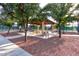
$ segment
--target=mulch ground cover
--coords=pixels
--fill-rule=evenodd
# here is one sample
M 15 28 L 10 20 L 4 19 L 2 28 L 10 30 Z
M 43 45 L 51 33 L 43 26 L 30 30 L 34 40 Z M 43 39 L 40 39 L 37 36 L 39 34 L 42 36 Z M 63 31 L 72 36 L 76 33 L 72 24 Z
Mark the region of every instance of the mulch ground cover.
M 54 37 L 47 39 L 42 39 L 34 37 L 28 37 L 27 41 L 25 43 L 24 37 L 22 37 L 14 39 L 10 39 L 10 41 L 11 41 L 17 45 L 22 48 L 26 51 L 27 51 L 33 55 L 36 56 L 79 56 L 79 37 L 65 37 L 63 36 L 60 40 L 58 37 Z
M 13 39 L 8 39 L 11 41 L 26 51 L 27 51 L 33 55 L 36 56 L 79 56 L 79 37 L 77 36 L 68 37 L 70 36 L 63 36 L 63 34 L 61 39 L 57 38 L 59 37 L 54 37 L 47 39 L 43 39 L 35 37 L 27 37 L 27 41 L 26 42 L 24 36 L 22 37 L 17 38 Z
M 21 35 L 17 33 L 20 33 L 17 31 L 18 32 L 14 32 L 6 33 L 8 32 L 2 33 L 0 33 L 0 35 L 2 35 L 6 37 L 8 36 L 12 36 Z

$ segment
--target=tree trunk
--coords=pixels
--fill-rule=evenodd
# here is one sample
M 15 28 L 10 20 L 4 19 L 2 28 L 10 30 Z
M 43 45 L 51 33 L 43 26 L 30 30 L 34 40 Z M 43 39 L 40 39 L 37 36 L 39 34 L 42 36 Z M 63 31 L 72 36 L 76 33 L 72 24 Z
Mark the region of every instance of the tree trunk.
M 24 26 L 25 24 L 25 43 L 28 43 L 27 42 L 27 37 L 28 25 L 28 19 L 27 22 L 25 22 Z M 26 44 L 25 45 L 26 48 Z
M 59 27 L 59 38 L 61 38 L 61 29 Z
M 7 36 L 10 32 L 11 27 L 9 27 L 7 34 Z
M 59 38 L 61 38 L 61 20 L 59 20 Z
M 27 35 L 28 25 L 29 24 L 25 23 L 25 43 L 27 40 Z

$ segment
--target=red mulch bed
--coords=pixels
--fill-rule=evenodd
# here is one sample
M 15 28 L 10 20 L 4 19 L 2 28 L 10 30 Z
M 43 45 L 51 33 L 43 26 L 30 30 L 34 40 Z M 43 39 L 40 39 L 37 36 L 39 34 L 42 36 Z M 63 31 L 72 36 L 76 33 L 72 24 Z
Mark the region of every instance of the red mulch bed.
M 11 41 L 16 44 L 20 47 L 32 54 L 32 55 L 37 56 L 79 56 L 79 37 L 64 37 L 63 35 L 61 39 L 57 38 L 59 37 L 54 37 L 47 39 L 42 39 L 34 37 L 28 37 L 26 44 L 24 38 L 25 37 L 22 37 L 14 39 L 8 39 Z M 25 46 L 26 46 L 26 47 L 25 48 Z
M 12 36 L 21 35 L 17 33 L 20 33 L 18 32 L 12 32 L 8 33 L 4 32 L 6 33 L 0 33 L 0 35 L 2 35 L 6 37 L 8 36 Z

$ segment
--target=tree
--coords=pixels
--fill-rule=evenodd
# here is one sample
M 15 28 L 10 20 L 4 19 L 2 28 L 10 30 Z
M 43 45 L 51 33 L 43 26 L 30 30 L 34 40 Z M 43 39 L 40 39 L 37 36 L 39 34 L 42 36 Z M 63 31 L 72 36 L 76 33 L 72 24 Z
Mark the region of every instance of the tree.
M 79 12 L 77 12 L 72 14 L 75 15 L 72 17 L 76 20 L 74 21 L 77 21 L 77 31 L 79 35 Z M 75 11 L 78 11 L 79 9 L 79 5 L 78 3 L 75 9 Z
M 25 4 L 21 3 L 10 4 L 6 3 L 2 4 L 2 2 L 0 5 L 2 6 L 4 10 L 3 15 L 5 14 L 6 15 L 5 19 L 17 19 L 14 21 L 16 21 L 24 26 L 25 30 L 25 41 L 27 39 L 27 35 L 28 25 L 29 21 L 37 15 L 35 14 L 39 12 L 38 11 L 40 8 L 38 3 L 29 3 Z
M 2 22 L 3 25 L 8 27 L 8 33 L 6 34 L 9 34 L 11 28 L 14 22 L 15 21 L 13 21 L 9 19 L 7 20 Z
M 51 12 L 51 16 L 58 22 L 57 26 L 58 25 L 59 34 L 59 38 L 61 38 L 61 25 L 63 25 L 63 21 L 66 22 L 66 17 L 64 16 L 68 15 L 68 16 L 72 14 L 68 14 L 69 11 L 72 6 L 72 4 L 70 3 L 52 3 L 50 5 L 49 3 L 46 7 L 46 10 Z
M 14 16 L 13 18 L 14 13 L 13 10 L 14 4 L 1 3 L 0 6 L 2 6 L 2 10 L 3 10 L 1 14 L 2 18 L 1 16 L 2 22 L 2 24 L 9 27 L 8 32 L 9 33 L 14 21 Z
M 18 3 L 20 4 L 16 4 L 15 13 L 16 18 L 18 18 L 18 21 L 22 23 L 24 27 L 25 31 L 25 42 L 27 39 L 27 34 L 28 28 L 28 24 L 32 18 L 34 18 L 38 12 L 39 8 L 39 4 L 37 3 L 26 3 L 28 4 Z

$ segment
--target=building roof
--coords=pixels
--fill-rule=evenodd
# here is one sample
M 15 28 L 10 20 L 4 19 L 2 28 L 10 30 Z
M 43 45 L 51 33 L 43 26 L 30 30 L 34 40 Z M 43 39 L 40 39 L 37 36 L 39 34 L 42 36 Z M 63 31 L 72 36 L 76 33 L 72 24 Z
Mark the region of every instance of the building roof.
M 49 20 L 45 20 L 43 21 L 33 21 L 29 23 L 31 24 L 42 25 L 42 22 L 44 22 L 44 24 L 54 24 L 56 23 Z

